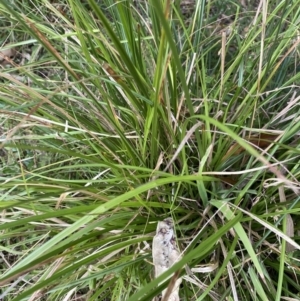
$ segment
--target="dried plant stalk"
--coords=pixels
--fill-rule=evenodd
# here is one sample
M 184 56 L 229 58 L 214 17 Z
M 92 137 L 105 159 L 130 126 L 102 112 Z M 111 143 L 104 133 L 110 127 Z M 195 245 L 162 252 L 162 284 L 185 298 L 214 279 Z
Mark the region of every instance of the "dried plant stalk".
M 168 218 L 158 223 L 156 233 L 156 235 L 154 236 L 152 249 L 153 261 L 155 268 L 155 279 L 164 272 L 180 259 L 180 254 L 176 245 L 176 241 L 174 231 L 174 226 L 172 218 Z M 167 292 L 167 287 L 162 293 L 162 300 L 167 301 L 180 301 L 179 296 L 179 287 L 181 283 L 181 278 L 178 278 L 173 284 L 173 288 L 170 294 L 166 294 Z

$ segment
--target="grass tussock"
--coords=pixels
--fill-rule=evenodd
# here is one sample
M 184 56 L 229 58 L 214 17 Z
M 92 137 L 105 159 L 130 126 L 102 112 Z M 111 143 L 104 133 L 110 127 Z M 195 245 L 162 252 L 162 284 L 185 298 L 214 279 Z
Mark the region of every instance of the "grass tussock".
M 299 155 L 300 112 L 299 33 L 300 10 L 298 1 L 194 1 L 94 1 L 2 1 L 0 5 L 1 46 L 0 53 L 0 192 L 1 218 L 0 299 L 5 301 L 32 300 L 150 300 L 168 286 L 168 277 L 180 269 L 183 279 L 179 293 L 182 300 L 299 300 L 299 262 Z M 151 252 L 151 245 L 157 221 L 173 216 L 182 259 L 158 279 L 154 279 Z

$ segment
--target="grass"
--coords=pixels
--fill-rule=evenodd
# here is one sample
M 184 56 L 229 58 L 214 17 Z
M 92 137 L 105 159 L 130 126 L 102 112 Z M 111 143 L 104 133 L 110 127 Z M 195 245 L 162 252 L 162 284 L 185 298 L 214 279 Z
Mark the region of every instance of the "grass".
M 167 277 L 179 270 L 184 279 L 179 292 L 182 300 L 299 300 L 299 241 L 299 137 L 299 43 L 300 8 L 297 1 L 261 1 L 259 6 L 245 1 L 199 1 L 194 4 L 166 1 L 83 1 L 71 0 L 62 2 L 26 1 L 0 2 L 1 43 L 0 122 L 1 151 L 0 188 L 1 223 L 0 300 L 151 300 L 168 285 Z M 157 279 L 153 278 L 151 244 L 157 222 L 167 217 L 174 217 L 182 259 Z

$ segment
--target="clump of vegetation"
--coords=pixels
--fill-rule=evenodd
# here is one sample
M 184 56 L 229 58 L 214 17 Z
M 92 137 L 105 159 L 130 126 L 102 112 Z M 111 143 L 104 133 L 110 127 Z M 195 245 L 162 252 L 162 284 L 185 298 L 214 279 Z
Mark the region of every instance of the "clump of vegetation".
M 299 300 L 299 222 L 299 127 L 300 74 L 299 69 L 299 29 L 300 11 L 298 1 L 175 1 L 130 1 L 96 0 L 38 1 L 1 2 L 0 97 L 0 155 L 1 257 L 0 300 L 151 300 L 165 289 L 169 282 L 168 277 L 177 271 L 182 280 L 179 293 L 181 300 Z M 151 245 L 157 222 L 169 217 L 174 219 L 181 259 L 158 278 L 154 278 L 151 254 Z

